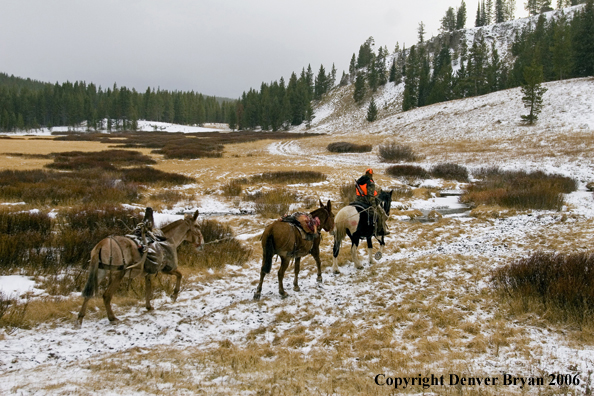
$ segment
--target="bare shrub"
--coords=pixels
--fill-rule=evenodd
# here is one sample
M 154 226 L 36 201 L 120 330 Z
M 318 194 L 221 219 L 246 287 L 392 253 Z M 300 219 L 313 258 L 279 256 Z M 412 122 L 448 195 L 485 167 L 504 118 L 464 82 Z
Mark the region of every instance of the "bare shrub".
M 180 247 L 179 252 L 180 265 L 205 269 L 211 268 L 215 269 L 219 269 L 228 264 L 237 265 L 243 265 L 250 258 L 252 251 L 250 248 L 244 246 L 234 237 L 233 232 L 230 226 L 213 220 L 204 219 L 200 223 L 200 229 L 205 243 L 202 249 L 198 253 L 190 244 L 185 244 Z
M 354 201 L 357 197 L 356 192 L 355 182 L 354 181 L 351 183 L 347 183 L 340 186 L 340 196 L 343 203 L 343 204 L 347 204 Z
M 27 329 L 31 327 L 31 324 L 26 320 L 26 316 L 27 310 L 29 304 L 29 300 L 27 299 L 23 302 L 19 302 L 16 300 L 10 300 L 5 303 L 5 307 L 4 314 L 0 318 L 0 328 L 4 328 L 8 330 L 9 333 L 18 328 Z
M 431 176 L 448 180 L 455 180 L 461 182 L 468 182 L 469 178 L 469 174 L 467 168 L 463 166 L 457 164 L 449 163 L 442 163 L 433 166 L 430 171 Z
M 357 153 L 372 152 L 372 145 L 362 145 L 346 142 L 336 142 L 328 144 L 327 148 L 328 151 L 336 153 Z
M 594 311 L 594 271 L 590 270 L 594 267 L 594 255 L 589 252 L 566 254 L 538 252 L 530 256 L 516 261 L 497 270 L 493 276 L 493 281 L 497 289 L 514 299 L 526 300 L 535 299 L 547 310 L 555 310 L 554 318 L 563 321 L 576 321 L 580 324 L 590 320 Z
M 386 171 L 387 174 L 394 177 L 412 177 L 426 179 L 431 175 L 425 169 L 419 166 L 413 165 L 395 165 L 387 167 Z
M 46 205 L 63 205 L 74 204 L 83 202 L 100 204 L 107 203 L 134 202 L 139 198 L 139 187 L 135 184 L 117 182 L 117 176 L 97 169 L 76 172 L 30 171 L 16 171 L 6 170 L 0 172 L 0 198 L 7 200 L 13 200 L 24 201 L 31 204 Z
M 283 183 L 287 184 L 308 183 L 312 183 L 324 181 L 328 178 L 326 175 L 320 172 L 312 171 L 280 171 L 276 172 L 267 172 L 260 175 L 252 176 L 250 179 L 251 182 L 259 183 L 263 182 L 272 183 Z
M 173 205 L 187 198 L 182 192 L 171 190 L 161 190 L 149 196 L 149 200 L 159 201 L 165 204 Z
M 279 217 L 287 213 L 291 204 L 296 202 L 297 198 L 295 194 L 284 189 L 273 189 L 265 192 L 261 191 L 247 197 L 255 202 L 255 212 L 269 218 Z
M 246 131 L 226 133 L 213 132 L 199 133 L 179 133 L 157 132 L 149 133 L 127 131 L 125 132 L 113 132 L 109 134 L 95 133 L 65 132 L 59 132 L 55 140 L 78 141 L 96 141 L 125 148 L 150 148 L 155 153 L 161 154 L 169 159 L 173 158 L 184 159 L 211 157 L 222 157 L 225 144 L 248 142 L 266 139 L 296 139 L 320 135 L 311 133 L 297 134 L 285 132 L 278 132 Z
M 118 150 L 114 149 L 97 152 L 79 152 L 81 151 L 54 153 L 50 155 L 54 158 L 54 162 L 46 165 L 46 168 L 66 170 L 76 170 L 98 168 L 109 170 L 114 170 L 121 166 L 144 165 L 156 164 L 155 160 L 137 151 L 127 150 Z
M 6 210 L 0 210 L 0 273 L 9 273 L 16 269 L 20 269 L 30 267 L 49 267 L 55 265 L 55 255 L 52 249 L 52 233 L 53 221 L 47 213 L 37 212 L 13 212 Z
M 545 209 L 560 210 L 564 202 L 563 193 L 569 193 L 577 189 L 577 181 L 568 177 L 555 174 L 550 175 L 540 171 L 533 172 L 519 171 L 503 171 L 497 168 L 486 168 L 475 173 L 475 175 L 485 178 L 481 181 L 472 183 L 461 197 L 461 201 L 475 205 L 483 204 L 488 205 L 499 205 L 503 207 L 519 209 Z
M 177 185 L 182 184 L 187 184 L 195 182 L 195 179 L 179 174 L 166 172 L 150 167 L 143 167 L 139 168 L 122 169 L 122 179 L 127 182 L 144 183 L 160 183 Z
M 239 179 L 234 179 L 228 182 L 222 186 L 223 195 L 229 197 L 237 197 L 242 193 L 243 189 L 243 185 L 248 183 L 248 180 L 245 178 L 241 178 Z
M 381 161 L 386 162 L 393 162 L 414 161 L 417 159 L 417 155 L 416 155 L 411 147 L 407 145 L 402 145 L 398 144 L 393 141 L 389 141 L 379 145 L 379 157 Z

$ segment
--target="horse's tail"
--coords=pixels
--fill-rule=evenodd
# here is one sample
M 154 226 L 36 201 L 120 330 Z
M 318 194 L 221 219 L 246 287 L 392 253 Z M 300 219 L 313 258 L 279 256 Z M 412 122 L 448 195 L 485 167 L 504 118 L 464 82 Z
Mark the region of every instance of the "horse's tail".
M 275 249 L 273 235 L 271 227 L 264 232 L 262 239 L 263 252 L 263 256 L 262 271 L 267 274 L 270 273 L 272 265 L 272 261 L 274 254 Z
M 86 298 L 90 298 L 94 296 L 98 289 L 98 270 L 101 252 L 101 248 L 97 249 L 93 249 L 91 253 L 91 257 L 89 267 L 89 276 L 86 284 L 82 292 L 82 297 Z
M 343 222 L 335 222 L 334 235 L 333 256 L 333 257 L 337 257 L 339 253 L 340 249 L 341 242 L 344 238 L 346 235 L 346 227 L 341 223 Z

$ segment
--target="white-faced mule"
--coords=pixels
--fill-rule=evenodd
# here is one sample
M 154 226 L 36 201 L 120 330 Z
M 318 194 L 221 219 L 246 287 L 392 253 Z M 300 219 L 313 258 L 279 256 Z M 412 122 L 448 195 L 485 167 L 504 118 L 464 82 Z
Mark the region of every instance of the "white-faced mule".
M 111 309 L 110 302 L 121 281 L 125 277 L 133 278 L 143 274 L 145 278 L 146 285 L 145 292 L 147 310 L 151 310 L 152 286 L 150 276 L 159 272 L 176 276 L 176 283 L 171 299 L 175 301 L 179 293 L 182 275 L 178 270 L 177 248 L 184 240 L 192 243 L 197 249 L 203 244 L 204 240 L 197 223 L 198 210 L 193 215 L 187 214 L 184 219 L 177 220 L 161 228 L 165 240 L 152 243 L 151 261 L 147 260 L 147 247 L 141 255 L 138 244 L 133 238 L 125 236 L 110 236 L 100 241 L 91 252 L 89 271 L 89 277 L 82 293 L 84 301 L 78 316 L 77 327 L 82 325 L 89 299 L 97 293 L 101 281 L 109 274 L 109 280 L 103 298 L 109 321 L 112 323 L 118 320 Z
M 273 258 L 277 254 L 281 259 L 281 264 L 278 271 L 279 293 L 283 299 L 289 295 L 284 291 L 283 282 L 284 274 L 290 262 L 290 260 L 294 258 L 295 277 L 293 282 L 294 286 L 293 290 L 299 291 L 298 276 L 300 269 L 300 259 L 305 256 L 311 254 L 316 261 L 318 274 L 317 281 L 322 283 L 321 263 L 319 255 L 319 249 L 321 238 L 321 234 L 320 229 L 313 239 L 304 238 L 303 234 L 296 225 L 286 222 L 280 220 L 276 220 L 265 228 L 262 237 L 263 260 L 260 275 L 260 280 L 254 295 L 254 299 L 260 299 L 264 277 L 271 271 Z M 328 232 L 334 227 L 334 215 L 333 215 L 330 200 L 325 207 L 320 200 L 320 207 L 309 214 L 313 218 L 317 217 L 320 221 L 320 228 Z

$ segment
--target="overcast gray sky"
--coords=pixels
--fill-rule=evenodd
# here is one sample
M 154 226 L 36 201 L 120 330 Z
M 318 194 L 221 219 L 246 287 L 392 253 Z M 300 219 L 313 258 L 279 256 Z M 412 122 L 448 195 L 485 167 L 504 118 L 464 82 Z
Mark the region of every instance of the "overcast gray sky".
M 287 81 L 293 71 L 297 73 L 310 63 L 315 74 L 322 63 L 328 72 L 335 62 L 339 77 L 348 66 L 351 56 L 369 36 L 374 36 L 376 47 L 386 45 L 392 52 L 396 43 L 411 45 L 416 42 L 418 22 L 424 21 L 428 37 L 437 34 L 440 20 L 449 6 L 457 8 L 462 0 L 162 0 L 0 0 L 0 72 L 49 82 L 80 81 L 93 82 L 106 88 L 114 83 L 144 92 L 148 86 L 171 90 L 196 91 L 204 94 L 236 98 L 252 87 L 258 89 L 262 81 L 269 82 L 284 77 Z M 467 0 L 467 26 L 473 26 L 478 0 Z

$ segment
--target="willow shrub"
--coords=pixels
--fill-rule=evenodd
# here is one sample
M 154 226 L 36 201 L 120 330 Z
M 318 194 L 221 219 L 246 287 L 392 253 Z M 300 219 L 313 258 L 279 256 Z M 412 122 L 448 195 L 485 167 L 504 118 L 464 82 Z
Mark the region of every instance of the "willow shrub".
M 552 312 L 552 317 L 561 321 L 572 321 L 583 323 L 591 319 L 594 309 L 594 254 L 587 252 L 565 254 L 542 252 L 537 252 L 530 256 L 517 260 L 499 269 L 494 273 L 493 281 L 497 289 L 512 298 L 522 301 L 524 306 L 529 307 L 534 300 L 543 307 L 545 311 Z
M 560 210 L 564 203 L 564 193 L 571 193 L 577 189 L 577 181 L 568 177 L 556 174 L 547 174 L 541 171 L 530 172 L 522 171 L 503 171 L 496 168 L 488 168 L 477 172 L 476 177 L 483 177 L 480 181 L 472 183 L 461 197 L 461 201 L 476 206 L 480 204 L 491 205 L 498 205 L 504 207 L 518 209 L 554 210 Z

